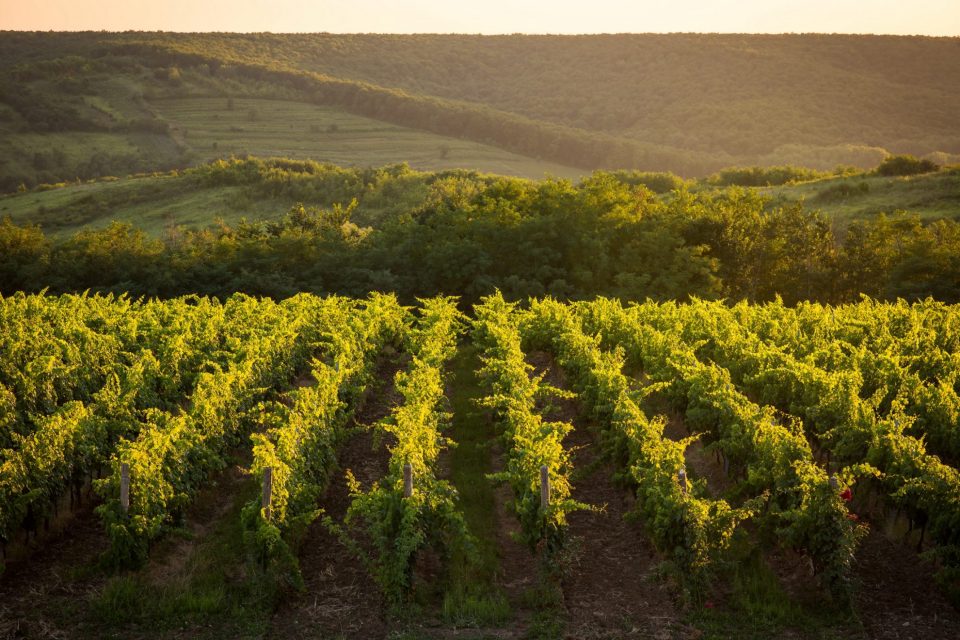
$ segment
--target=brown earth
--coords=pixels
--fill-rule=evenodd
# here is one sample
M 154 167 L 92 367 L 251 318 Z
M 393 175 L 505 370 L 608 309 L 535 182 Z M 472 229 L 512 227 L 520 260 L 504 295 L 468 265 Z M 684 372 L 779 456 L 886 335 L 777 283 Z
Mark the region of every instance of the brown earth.
M 639 524 L 629 522 L 624 518 L 633 508 L 634 499 L 630 491 L 616 485 L 613 480 L 615 469 L 602 458 L 590 424 L 582 417 L 576 399 L 551 399 L 554 409 L 548 418 L 572 422 L 574 428 L 564 440 L 565 447 L 573 451 L 573 499 L 595 506 L 600 511 L 579 511 L 570 515 L 568 532 L 569 544 L 568 562 L 562 583 L 564 599 L 567 611 L 565 638 L 582 640 L 625 638 L 678 638 L 697 637 L 700 632 L 683 624 L 669 585 L 659 578 L 657 570 L 661 559 Z M 537 373 L 547 371 L 545 382 L 562 389 L 569 388 L 561 371 L 549 354 L 534 352 L 527 357 Z
M 856 612 L 869 638 L 879 640 L 955 640 L 960 637 L 960 614 L 946 599 L 934 581 L 934 569 L 929 563 L 922 561 L 912 548 L 891 540 L 878 531 L 872 531 L 862 543 L 856 557 L 855 578 L 858 584 L 854 599 Z
M 520 539 L 521 529 L 520 524 L 511 506 L 513 496 L 509 485 L 505 483 L 497 487 L 494 492 L 497 540 L 499 566 L 496 581 L 497 585 L 502 588 L 515 615 L 510 635 L 498 635 L 502 638 L 521 637 L 529 625 L 531 614 L 525 602 L 525 594 L 538 583 L 538 561 L 534 554 Z M 499 443 L 493 450 L 492 472 L 496 473 L 502 471 L 505 465 L 505 456 Z
M 75 620 L 65 619 L 59 608 L 66 601 L 82 601 L 100 588 L 106 579 L 98 572 L 90 572 L 90 566 L 110 545 L 100 520 L 93 510 L 93 503 L 89 502 L 76 512 L 61 536 L 48 541 L 26 561 L 9 563 L 0 581 L 0 638 L 76 638 L 89 637 L 90 631 Z M 89 572 L 92 577 L 76 579 Z

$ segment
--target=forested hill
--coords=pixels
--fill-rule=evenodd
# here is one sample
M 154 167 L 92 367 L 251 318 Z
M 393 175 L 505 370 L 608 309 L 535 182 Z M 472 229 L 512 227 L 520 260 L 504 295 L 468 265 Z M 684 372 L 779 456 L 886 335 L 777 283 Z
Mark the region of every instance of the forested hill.
M 847 143 L 891 147 L 896 151 L 923 153 L 946 149 L 960 153 L 960 125 L 955 115 L 960 109 L 960 38 L 830 35 L 629 34 L 576 36 L 358 35 L 205 35 L 158 36 L 148 39 L 185 50 L 215 52 L 222 57 L 262 61 L 429 95 L 477 103 L 540 120 L 677 147 L 737 155 L 770 153 L 784 144 L 832 145 Z
M 825 168 L 843 164 L 873 167 L 889 152 L 935 155 L 944 164 L 960 147 L 960 38 L 824 35 L 696 35 L 692 34 L 564 36 L 177 34 L 155 33 L 7 33 L 0 34 L 0 56 L 6 67 L 0 99 L 17 112 L 17 85 L 106 69 L 167 69 L 174 80 L 183 69 L 229 79 L 236 94 L 244 95 L 246 84 L 271 82 L 297 92 L 297 98 L 404 126 L 493 145 L 520 154 L 580 168 L 631 168 L 672 171 L 688 176 L 704 175 L 727 165 L 792 164 Z

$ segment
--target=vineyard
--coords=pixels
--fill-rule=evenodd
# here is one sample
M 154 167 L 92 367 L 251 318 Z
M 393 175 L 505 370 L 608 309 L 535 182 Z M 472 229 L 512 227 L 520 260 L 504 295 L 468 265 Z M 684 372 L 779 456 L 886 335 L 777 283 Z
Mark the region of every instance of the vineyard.
M 465 310 L 456 298 L 436 297 L 406 307 L 390 294 L 358 299 L 300 294 L 280 302 L 237 294 L 222 301 L 198 296 L 161 300 L 95 295 L 20 295 L 0 299 L 0 594 L 0 636 L 45 637 L 47 626 L 83 620 L 87 634 L 140 637 L 197 627 L 166 628 L 163 615 L 192 620 L 213 635 L 260 637 L 267 633 L 215 626 L 217 616 L 333 637 L 368 637 L 400 629 L 414 637 L 444 637 L 442 629 L 471 627 L 484 637 L 728 637 L 737 617 L 756 616 L 757 634 L 805 625 L 813 616 L 830 631 L 850 637 L 884 637 L 883 626 L 909 608 L 917 633 L 934 638 L 957 633 L 960 584 L 960 308 L 930 301 L 830 306 L 704 302 L 623 304 L 614 300 L 563 303 L 547 298 L 512 303 L 498 293 Z M 203 550 L 207 537 L 218 542 L 227 570 L 211 601 L 159 613 L 133 591 L 176 569 L 176 549 Z M 926 604 L 876 592 L 907 580 L 924 580 Z M 81 529 L 85 546 L 65 578 L 57 548 Z M 45 593 L 61 612 L 34 623 L 30 593 Z M 790 601 L 791 617 L 769 613 L 771 592 Z M 609 547 L 626 542 L 632 549 L 608 567 Z M 596 597 L 608 610 L 583 613 L 582 597 Z M 749 580 L 767 580 L 766 595 L 750 594 Z M 375 629 L 344 622 L 350 616 L 375 619 Z M 610 580 L 637 585 L 632 593 L 612 589 Z M 870 585 L 867 572 L 880 572 L 889 582 Z M 655 617 L 640 602 L 666 603 Z M 38 582 L 56 572 L 57 586 Z

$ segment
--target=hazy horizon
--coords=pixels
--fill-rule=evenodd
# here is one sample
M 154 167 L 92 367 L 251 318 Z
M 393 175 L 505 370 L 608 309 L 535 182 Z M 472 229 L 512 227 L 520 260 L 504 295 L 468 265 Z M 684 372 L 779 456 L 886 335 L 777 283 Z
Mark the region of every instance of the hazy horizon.
M 264 30 L 257 31 L 223 30 L 182 30 L 155 28 L 103 29 L 86 28 L 68 29 L 39 29 L 33 28 L 13 29 L 0 27 L 0 33 L 139 33 L 178 34 L 227 34 L 246 35 L 267 34 L 280 36 L 287 35 L 385 36 L 472 36 L 491 37 L 514 36 L 562 36 L 567 37 L 590 36 L 610 36 L 685 35 L 764 36 L 805 36 L 809 35 L 824 36 L 864 36 L 912 38 L 960 39 L 960 34 L 943 35 L 919 33 L 889 33 L 838 31 L 833 32 L 819 31 L 783 31 L 779 32 L 737 31 L 632 31 L 576 32 L 563 33 L 555 32 L 523 32 L 481 33 L 461 31 L 350 31 L 316 30 L 286 31 Z
M 798 12 L 797 3 L 783 0 L 679 0 L 666 7 L 650 2 L 623 3 L 613 0 L 596 0 L 586 12 L 582 3 L 570 1 L 513 3 L 506 0 L 449 3 L 442 0 L 393 1 L 389 0 L 358 0 L 349 4 L 323 1 L 306 6 L 295 0 L 212 1 L 201 4 L 180 0 L 160 4 L 141 1 L 41 0 L 29 4 L 0 0 L 0 29 L 18 31 L 123 31 L 325 33 L 533 35 L 577 35 L 647 33 L 798 34 L 803 33 L 902 35 L 957 37 L 960 33 L 960 5 L 953 0 L 922 0 L 911 3 L 883 0 L 866 3 L 854 0 L 809 0 Z

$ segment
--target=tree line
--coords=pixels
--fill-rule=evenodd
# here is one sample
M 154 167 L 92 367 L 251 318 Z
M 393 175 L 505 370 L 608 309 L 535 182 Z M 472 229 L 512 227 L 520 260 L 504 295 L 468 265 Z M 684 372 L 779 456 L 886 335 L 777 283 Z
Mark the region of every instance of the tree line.
M 371 291 L 395 291 L 405 300 L 434 295 L 460 295 L 468 304 L 497 289 L 512 298 L 549 295 L 572 300 L 604 295 L 629 300 L 703 298 L 841 302 L 857 300 L 860 294 L 888 299 L 933 297 L 948 302 L 960 302 L 960 222 L 946 219 L 929 222 L 902 211 L 840 226 L 800 203 L 779 208 L 753 190 L 733 187 L 697 192 L 683 186 L 663 197 L 617 173 L 598 172 L 576 185 L 566 180 L 533 181 L 453 171 L 432 175 L 427 184 L 397 173 L 395 189 L 378 188 L 406 202 L 404 187 L 426 192 L 370 227 L 356 224 L 356 204 L 343 202 L 324 208 L 297 205 L 277 219 L 216 225 L 200 231 L 171 226 L 160 239 L 126 223 L 78 232 L 65 240 L 53 239 L 37 226 L 0 222 L 0 291 L 109 291 L 167 297 L 191 293 L 225 296 L 238 291 L 281 298 L 303 291 L 361 296 Z M 200 179 L 237 180 L 249 169 L 239 162 Z M 274 167 L 272 185 L 283 184 Z

